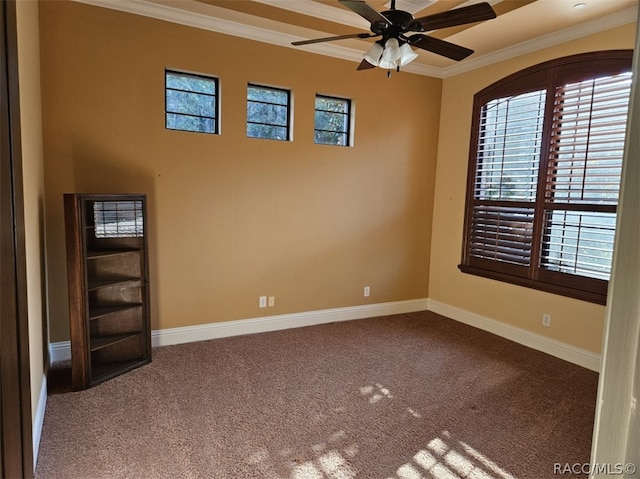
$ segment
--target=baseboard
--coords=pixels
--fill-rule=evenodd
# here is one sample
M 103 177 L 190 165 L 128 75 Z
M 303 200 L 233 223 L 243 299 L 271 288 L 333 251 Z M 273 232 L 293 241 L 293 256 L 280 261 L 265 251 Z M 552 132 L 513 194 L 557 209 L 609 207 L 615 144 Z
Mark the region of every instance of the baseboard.
M 152 331 L 152 346 L 156 347 L 249 334 L 273 331 L 342 321 L 428 310 L 529 347 L 546 353 L 597 372 L 600 370 L 600 355 L 531 332 L 469 311 L 430 299 L 423 298 L 411 300 L 355 306 L 238 320 L 224 322 L 157 330 Z M 50 355 L 52 363 L 70 359 L 71 355 L 69 340 L 50 344 Z
M 599 372 L 601 356 L 592 352 L 579 348 L 564 343 L 481 315 L 434 300 L 429 299 L 427 309 L 431 311 L 463 323 L 494 334 L 531 348 L 551 355 L 594 371 Z
M 47 376 L 43 375 L 36 412 L 33 422 L 32 431 L 33 455 L 33 461 L 34 473 L 36 468 L 41 436 L 43 428 L 46 408 L 47 400 Z
M 355 306 L 272 316 L 192 326 L 158 330 L 152 332 L 152 343 L 154 347 L 249 334 L 281 330 L 335 322 L 427 310 L 428 299 L 411 300 Z
M 50 344 L 49 351 L 50 363 L 55 363 L 71 359 L 71 351 L 70 340 L 52 343 Z
M 287 329 L 335 322 L 427 310 L 428 302 L 427 298 L 419 299 L 363 305 L 280 315 L 231 321 L 157 330 L 151 331 L 152 347 L 164 346 L 219 338 Z M 71 359 L 70 341 L 62 341 L 50 344 L 50 355 L 52 363 Z

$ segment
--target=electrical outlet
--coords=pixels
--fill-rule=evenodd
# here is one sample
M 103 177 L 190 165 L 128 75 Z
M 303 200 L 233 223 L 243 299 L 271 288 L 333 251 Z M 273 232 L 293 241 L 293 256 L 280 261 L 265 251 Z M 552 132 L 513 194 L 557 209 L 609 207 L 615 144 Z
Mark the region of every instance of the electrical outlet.
M 364 289 L 364 295 L 365 297 L 369 297 L 370 295 L 370 288 L 369 286 L 365 286 Z
M 552 326 L 551 325 L 551 318 L 549 314 L 543 314 L 542 321 L 543 326 L 548 327 Z
M 265 296 L 260 296 L 259 299 L 259 307 L 262 308 L 266 307 L 267 305 L 267 297 Z
M 273 296 L 269 296 L 268 301 L 268 306 L 270 307 L 274 307 L 275 305 L 275 297 Z

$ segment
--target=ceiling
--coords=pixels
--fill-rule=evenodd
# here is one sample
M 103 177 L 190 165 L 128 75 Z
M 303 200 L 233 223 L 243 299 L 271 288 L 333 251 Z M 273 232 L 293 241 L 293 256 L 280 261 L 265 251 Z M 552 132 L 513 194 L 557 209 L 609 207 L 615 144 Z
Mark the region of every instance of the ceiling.
M 336 0 L 75 0 L 81 2 L 124 11 L 269 43 L 354 61 L 354 70 L 375 39 L 350 39 L 293 47 L 291 41 L 302 40 L 369 31 L 369 23 L 357 14 L 346 8 Z M 639 0 L 488 0 L 498 15 L 496 19 L 434 31 L 430 35 L 473 49 L 475 53 L 460 63 L 419 49 L 419 57 L 402 70 L 443 78 L 511 57 L 637 21 Z M 411 12 L 417 18 L 475 3 L 479 0 L 398 0 L 395 8 Z M 389 9 L 388 0 L 366 0 L 375 10 L 382 11 Z

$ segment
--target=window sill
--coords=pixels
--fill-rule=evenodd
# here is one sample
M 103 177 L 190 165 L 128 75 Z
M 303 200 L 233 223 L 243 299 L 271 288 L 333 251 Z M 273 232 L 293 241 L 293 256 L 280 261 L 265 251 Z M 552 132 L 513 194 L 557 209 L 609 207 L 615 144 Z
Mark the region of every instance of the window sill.
M 510 275 L 494 271 L 486 270 L 462 264 L 457 267 L 464 273 L 470 274 L 507 283 L 525 287 L 576 299 L 593 303 L 606 305 L 607 295 L 558 285 Z

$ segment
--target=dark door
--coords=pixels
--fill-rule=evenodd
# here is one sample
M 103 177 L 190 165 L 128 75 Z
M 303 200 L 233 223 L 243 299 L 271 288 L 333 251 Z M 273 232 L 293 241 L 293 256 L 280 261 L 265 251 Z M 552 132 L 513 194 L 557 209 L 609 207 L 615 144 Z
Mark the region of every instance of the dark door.
M 19 102 L 16 33 L 16 5 L 14 1 L 0 0 L 0 7 L 0 467 L 0 477 L 16 478 L 33 476 L 33 464 L 31 424 L 31 402 L 29 380 L 29 360 L 28 347 L 25 252 L 21 163 Z

